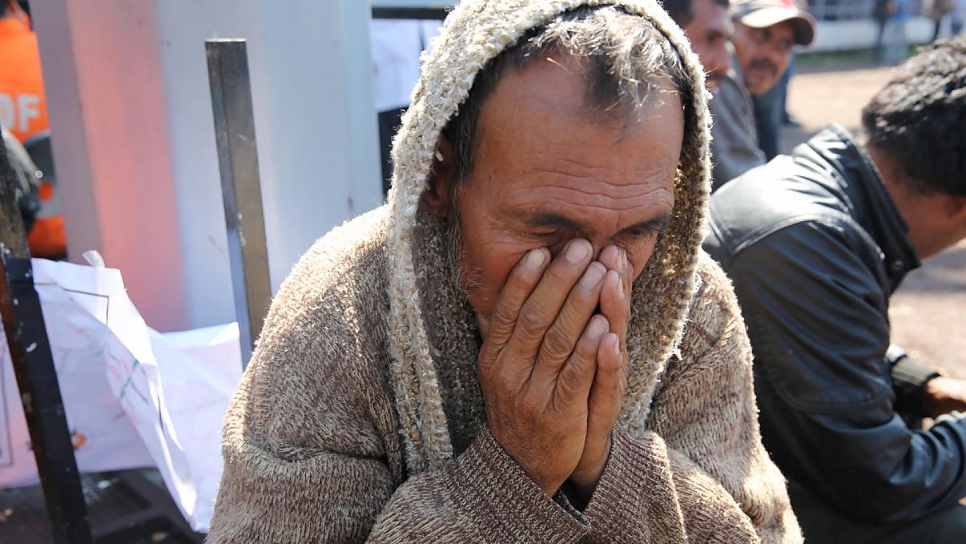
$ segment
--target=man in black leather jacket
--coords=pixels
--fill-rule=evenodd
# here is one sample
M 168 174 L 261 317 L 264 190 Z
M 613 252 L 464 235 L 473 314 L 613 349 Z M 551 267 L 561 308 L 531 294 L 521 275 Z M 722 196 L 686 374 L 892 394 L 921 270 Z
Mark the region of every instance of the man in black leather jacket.
M 732 277 L 748 328 L 755 357 L 755 377 L 763 442 L 790 482 L 792 503 L 809 543 L 966 542 L 966 507 L 957 503 L 966 495 L 966 423 L 956 411 L 966 411 L 966 384 L 915 365 L 889 344 L 888 300 L 907 272 L 917 267 L 920 260 L 966 239 L 966 36 L 927 48 L 908 62 L 862 112 L 868 141 L 862 146 L 842 127 L 832 125 L 787 156 L 781 156 L 727 184 L 712 196 L 710 234 L 704 246 Z M 907 421 L 925 416 L 939 419 L 927 431 L 908 426 Z

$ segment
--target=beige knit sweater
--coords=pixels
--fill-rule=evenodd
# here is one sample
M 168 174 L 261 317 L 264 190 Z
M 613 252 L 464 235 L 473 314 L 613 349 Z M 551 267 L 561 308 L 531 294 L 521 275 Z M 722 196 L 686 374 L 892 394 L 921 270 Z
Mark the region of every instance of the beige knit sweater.
M 677 183 L 674 218 L 632 291 L 633 313 L 627 340 L 630 363 L 627 395 L 607 466 L 588 506 L 580 513 L 561 494 L 547 498 L 487 431 L 483 399 L 475 371 L 480 342 L 475 317 L 452 275 L 442 221 L 418 210 L 440 131 L 465 98 L 476 72 L 529 29 L 580 4 L 612 4 L 651 20 L 678 49 L 699 89 L 704 85 L 700 67 L 679 30 L 658 5 L 648 0 L 464 0 L 447 20 L 441 40 L 424 64 L 423 75 L 394 146 L 395 178 L 389 204 L 326 234 L 300 261 L 275 298 L 253 360 L 237 390 L 226 419 L 223 449 L 225 466 L 208 543 L 247 542 L 801 542 L 781 476 L 760 444 L 751 380 L 751 351 L 730 285 L 718 268 L 700 251 L 708 190 L 708 118 L 705 93 L 698 93 L 685 111 L 693 133 L 686 134 Z

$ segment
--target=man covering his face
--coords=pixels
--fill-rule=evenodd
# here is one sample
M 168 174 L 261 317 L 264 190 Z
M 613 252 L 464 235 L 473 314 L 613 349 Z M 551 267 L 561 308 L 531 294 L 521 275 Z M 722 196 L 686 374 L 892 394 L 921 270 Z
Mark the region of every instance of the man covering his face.
M 801 542 L 782 479 L 760 444 L 753 399 L 747 338 L 728 282 L 699 248 L 708 190 L 708 122 L 703 74 L 682 35 L 658 5 L 649 0 L 588 1 L 466 0 L 448 17 L 441 40 L 427 60 L 394 148 L 394 180 L 389 203 L 327 234 L 303 257 L 274 300 L 259 345 L 234 399 L 225 423 L 225 468 L 208 542 L 708 542 Z

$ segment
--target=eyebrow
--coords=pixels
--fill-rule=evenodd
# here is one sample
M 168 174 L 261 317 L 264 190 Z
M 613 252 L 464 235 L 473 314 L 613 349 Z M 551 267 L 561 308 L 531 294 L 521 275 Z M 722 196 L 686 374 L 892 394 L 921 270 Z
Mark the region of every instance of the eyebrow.
M 577 221 L 557 213 L 549 212 L 536 212 L 524 215 L 525 222 L 531 226 L 548 228 L 565 231 L 584 236 L 591 233 L 585 227 Z M 671 213 L 663 213 L 655 218 L 637 223 L 624 228 L 621 232 L 632 230 L 640 230 L 661 233 L 665 232 L 671 221 Z

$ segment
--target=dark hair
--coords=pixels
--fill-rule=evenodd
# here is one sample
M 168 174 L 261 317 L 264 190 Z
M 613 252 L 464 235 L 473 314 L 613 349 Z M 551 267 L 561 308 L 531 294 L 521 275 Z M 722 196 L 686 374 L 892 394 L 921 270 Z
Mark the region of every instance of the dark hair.
M 660 0 L 661 5 L 668 13 L 677 25 L 683 28 L 692 21 L 694 16 L 693 9 L 693 0 Z M 727 9 L 731 6 L 729 0 L 714 0 L 715 3 Z
M 467 98 L 442 132 L 453 146 L 455 159 L 455 190 L 471 175 L 476 148 L 480 114 L 484 103 L 504 74 L 510 69 L 519 70 L 550 53 L 559 51 L 577 58 L 587 85 L 587 102 L 593 119 L 628 127 L 635 115 L 639 115 L 650 91 L 660 79 L 667 78 L 679 94 L 684 108 L 692 108 L 693 82 L 684 68 L 680 57 L 663 34 L 644 18 L 629 14 L 613 6 L 597 7 L 584 6 L 561 14 L 546 25 L 533 29 L 522 37 L 517 44 L 490 61 L 477 76 Z M 693 116 L 685 111 L 686 125 Z M 689 124 L 684 134 L 691 133 Z
M 922 47 L 917 54 L 901 66 L 898 73 L 869 103 L 862 111 L 862 122 L 872 147 L 889 152 L 904 170 L 907 179 L 901 180 L 920 193 L 928 194 L 937 192 L 956 195 L 966 195 L 966 34 Z

